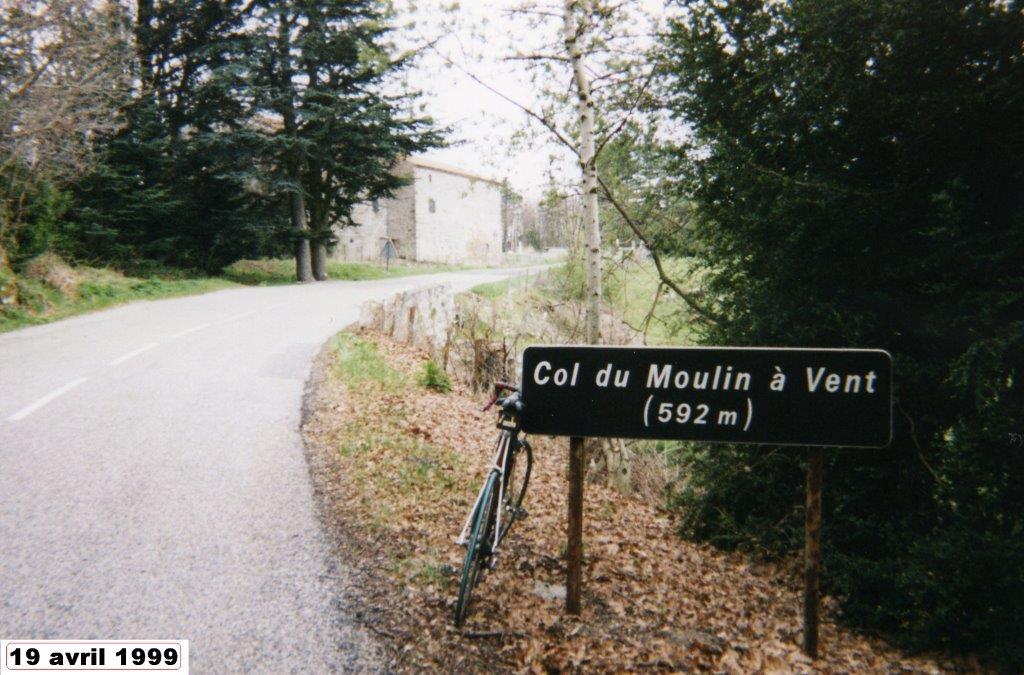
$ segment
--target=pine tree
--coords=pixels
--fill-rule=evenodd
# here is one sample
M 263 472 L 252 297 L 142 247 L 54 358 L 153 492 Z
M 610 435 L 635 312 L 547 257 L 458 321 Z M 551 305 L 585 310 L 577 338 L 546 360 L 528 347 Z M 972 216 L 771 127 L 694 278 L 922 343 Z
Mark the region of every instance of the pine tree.
M 255 5 L 244 59 L 246 100 L 251 101 L 250 118 L 264 121 L 261 162 L 264 183 L 288 194 L 299 281 L 326 279 L 326 250 L 334 243 L 333 224 L 351 224 L 351 210 L 357 202 L 390 195 L 403 181 L 392 172 L 400 157 L 440 145 L 441 138 L 428 119 L 405 114 L 416 94 L 388 95 L 382 93 L 387 80 L 408 63 L 404 58 L 391 59 L 386 41 L 389 29 L 379 1 L 306 0 L 289 2 L 262 2 Z
M 240 97 L 235 59 L 242 49 L 240 29 L 247 19 L 242 2 L 206 0 L 137 0 L 135 28 L 135 67 L 139 86 L 123 112 L 128 124 L 113 134 L 96 134 L 100 166 L 74 183 L 75 201 L 61 246 L 74 257 L 130 265 L 150 261 L 213 272 L 239 258 L 278 253 L 277 234 L 281 229 L 281 206 L 276 200 L 251 189 L 247 171 L 255 151 L 246 134 L 234 133 L 248 128 L 246 108 Z

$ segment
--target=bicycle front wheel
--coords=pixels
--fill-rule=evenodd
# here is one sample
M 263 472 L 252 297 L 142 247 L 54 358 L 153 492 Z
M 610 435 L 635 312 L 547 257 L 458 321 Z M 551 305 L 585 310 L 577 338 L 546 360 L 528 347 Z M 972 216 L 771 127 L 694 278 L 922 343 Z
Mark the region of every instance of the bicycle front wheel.
M 492 542 L 498 496 L 497 486 L 498 472 L 493 470 L 489 475 L 475 509 L 472 521 L 472 528 L 462 572 L 458 598 L 455 608 L 454 622 L 457 627 L 461 627 L 464 623 L 471 594 L 477 582 L 482 565 L 489 556 Z
M 505 473 L 504 502 L 502 506 L 502 525 L 499 540 L 503 540 L 515 519 L 520 517 L 522 504 L 528 485 L 533 465 L 532 446 L 524 439 L 517 442 L 518 448 L 510 454 Z

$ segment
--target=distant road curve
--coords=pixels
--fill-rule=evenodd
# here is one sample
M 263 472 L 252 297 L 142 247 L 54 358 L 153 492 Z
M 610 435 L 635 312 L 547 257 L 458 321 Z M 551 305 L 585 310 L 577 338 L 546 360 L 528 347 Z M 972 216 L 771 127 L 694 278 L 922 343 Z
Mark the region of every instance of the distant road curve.
M 513 270 L 481 270 L 372 281 L 234 289 L 196 296 L 135 304 L 0 335 L 0 634 L 4 639 L 189 639 L 194 672 L 265 671 L 321 672 L 327 670 L 375 669 L 375 646 L 353 624 L 342 592 L 345 570 L 336 568 L 316 514 L 299 431 L 301 399 L 312 359 L 327 338 L 358 319 L 360 304 L 407 290 L 449 282 L 456 291 L 516 274 Z

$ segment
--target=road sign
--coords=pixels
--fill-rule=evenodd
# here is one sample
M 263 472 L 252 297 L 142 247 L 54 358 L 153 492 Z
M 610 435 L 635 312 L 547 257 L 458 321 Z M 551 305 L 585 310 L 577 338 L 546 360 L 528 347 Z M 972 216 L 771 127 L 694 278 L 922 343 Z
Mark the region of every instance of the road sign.
M 526 348 L 523 359 L 522 395 L 525 408 L 521 420 L 524 431 L 543 435 L 694 440 L 716 442 L 820 446 L 885 447 L 892 436 L 892 364 L 890 354 L 881 350 L 851 349 L 745 348 L 651 348 L 587 346 L 540 346 Z
M 390 260 L 398 256 L 393 239 L 389 238 L 386 238 L 382 250 L 381 254 L 385 261 L 387 270 L 389 270 Z

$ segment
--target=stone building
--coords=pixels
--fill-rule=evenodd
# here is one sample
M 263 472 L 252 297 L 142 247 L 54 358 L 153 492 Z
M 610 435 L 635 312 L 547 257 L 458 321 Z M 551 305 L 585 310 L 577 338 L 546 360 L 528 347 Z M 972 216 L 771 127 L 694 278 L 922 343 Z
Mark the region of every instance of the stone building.
M 411 184 L 398 189 L 393 198 L 356 205 L 352 218 L 359 226 L 342 228 L 337 231 L 338 243 L 332 257 L 344 260 L 381 260 L 386 240 L 391 240 L 399 257 L 409 260 L 451 263 L 488 264 L 499 262 L 502 254 L 502 188 L 497 182 L 459 169 L 421 158 L 408 158 L 396 167 L 396 172 L 412 178 Z

